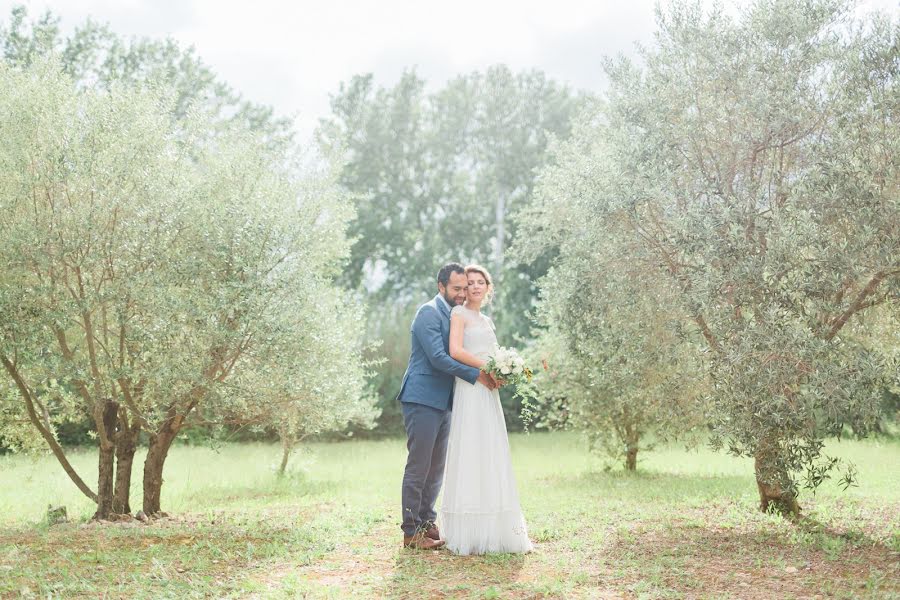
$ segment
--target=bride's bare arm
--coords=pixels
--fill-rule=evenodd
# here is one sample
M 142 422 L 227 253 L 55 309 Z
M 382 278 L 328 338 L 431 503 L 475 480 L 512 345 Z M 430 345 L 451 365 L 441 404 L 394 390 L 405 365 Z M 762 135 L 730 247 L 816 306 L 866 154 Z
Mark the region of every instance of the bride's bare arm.
M 452 359 L 472 367 L 481 368 L 486 364 L 486 360 L 480 358 L 465 350 L 463 346 L 463 337 L 465 325 L 465 317 L 461 314 L 451 314 L 450 324 L 449 345 L 449 353 Z

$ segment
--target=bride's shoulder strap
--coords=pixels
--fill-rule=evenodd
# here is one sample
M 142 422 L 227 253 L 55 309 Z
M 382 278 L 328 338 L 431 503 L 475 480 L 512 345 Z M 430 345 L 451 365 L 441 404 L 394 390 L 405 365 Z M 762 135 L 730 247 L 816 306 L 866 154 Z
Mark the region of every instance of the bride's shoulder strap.
M 456 305 L 458 306 L 454 306 L 451 310 L 451 315 L 453 315 L 460 314 L 465 316 L 465 311 L 466 311 L 465 307 L 461 305 Z

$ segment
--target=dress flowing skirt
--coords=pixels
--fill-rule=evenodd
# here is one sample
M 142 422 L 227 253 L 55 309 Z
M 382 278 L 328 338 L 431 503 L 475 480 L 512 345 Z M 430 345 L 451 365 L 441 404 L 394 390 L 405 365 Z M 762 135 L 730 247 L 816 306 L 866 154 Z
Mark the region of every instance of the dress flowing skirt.
M 449 550 L 460 555 L 495 553 L 524 553 L 532 549 L 521 510 L 512 466 L 506 426 L 498 392 L 490 390 L 478 382 L 474 385 L 457 378 L 454 395 L 441 509 L 439 518 L 442 535 Z

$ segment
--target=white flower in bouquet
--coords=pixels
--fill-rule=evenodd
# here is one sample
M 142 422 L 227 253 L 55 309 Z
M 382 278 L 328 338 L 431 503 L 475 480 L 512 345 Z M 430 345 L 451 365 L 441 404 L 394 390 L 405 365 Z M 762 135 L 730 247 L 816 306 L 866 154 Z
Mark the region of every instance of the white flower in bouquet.
M 526 432 L 534 416 L 534 410 L 537 400 L 537 393 L 532 383 L 533 372 L 527 365 L 517 351 L 511 348 L 496 346 L 482 370 L 489 374 L 497 380 L 515 385 L 516 390 L 513 396 L 521 401 L 522 409 L 521 415 Z
M 527 367 L 524 360 L 515 349 L 497 346 L 485 365 L 482 369 L 496 378 L 517 383 L 523 379 L 530 382 L 532 377 L 532 373 L 531 369 Z

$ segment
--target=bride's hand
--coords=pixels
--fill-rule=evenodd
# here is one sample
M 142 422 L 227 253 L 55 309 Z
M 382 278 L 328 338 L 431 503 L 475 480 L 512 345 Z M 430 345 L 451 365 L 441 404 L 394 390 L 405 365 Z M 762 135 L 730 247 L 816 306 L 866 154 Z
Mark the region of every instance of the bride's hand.
M 486 387 L 491 390 L 497 389 L 499 386 L 496 380 L 492 376 L 492 375 L 486 372 L 481 372 L 478 377 L 478 381 L 482 383 Z

